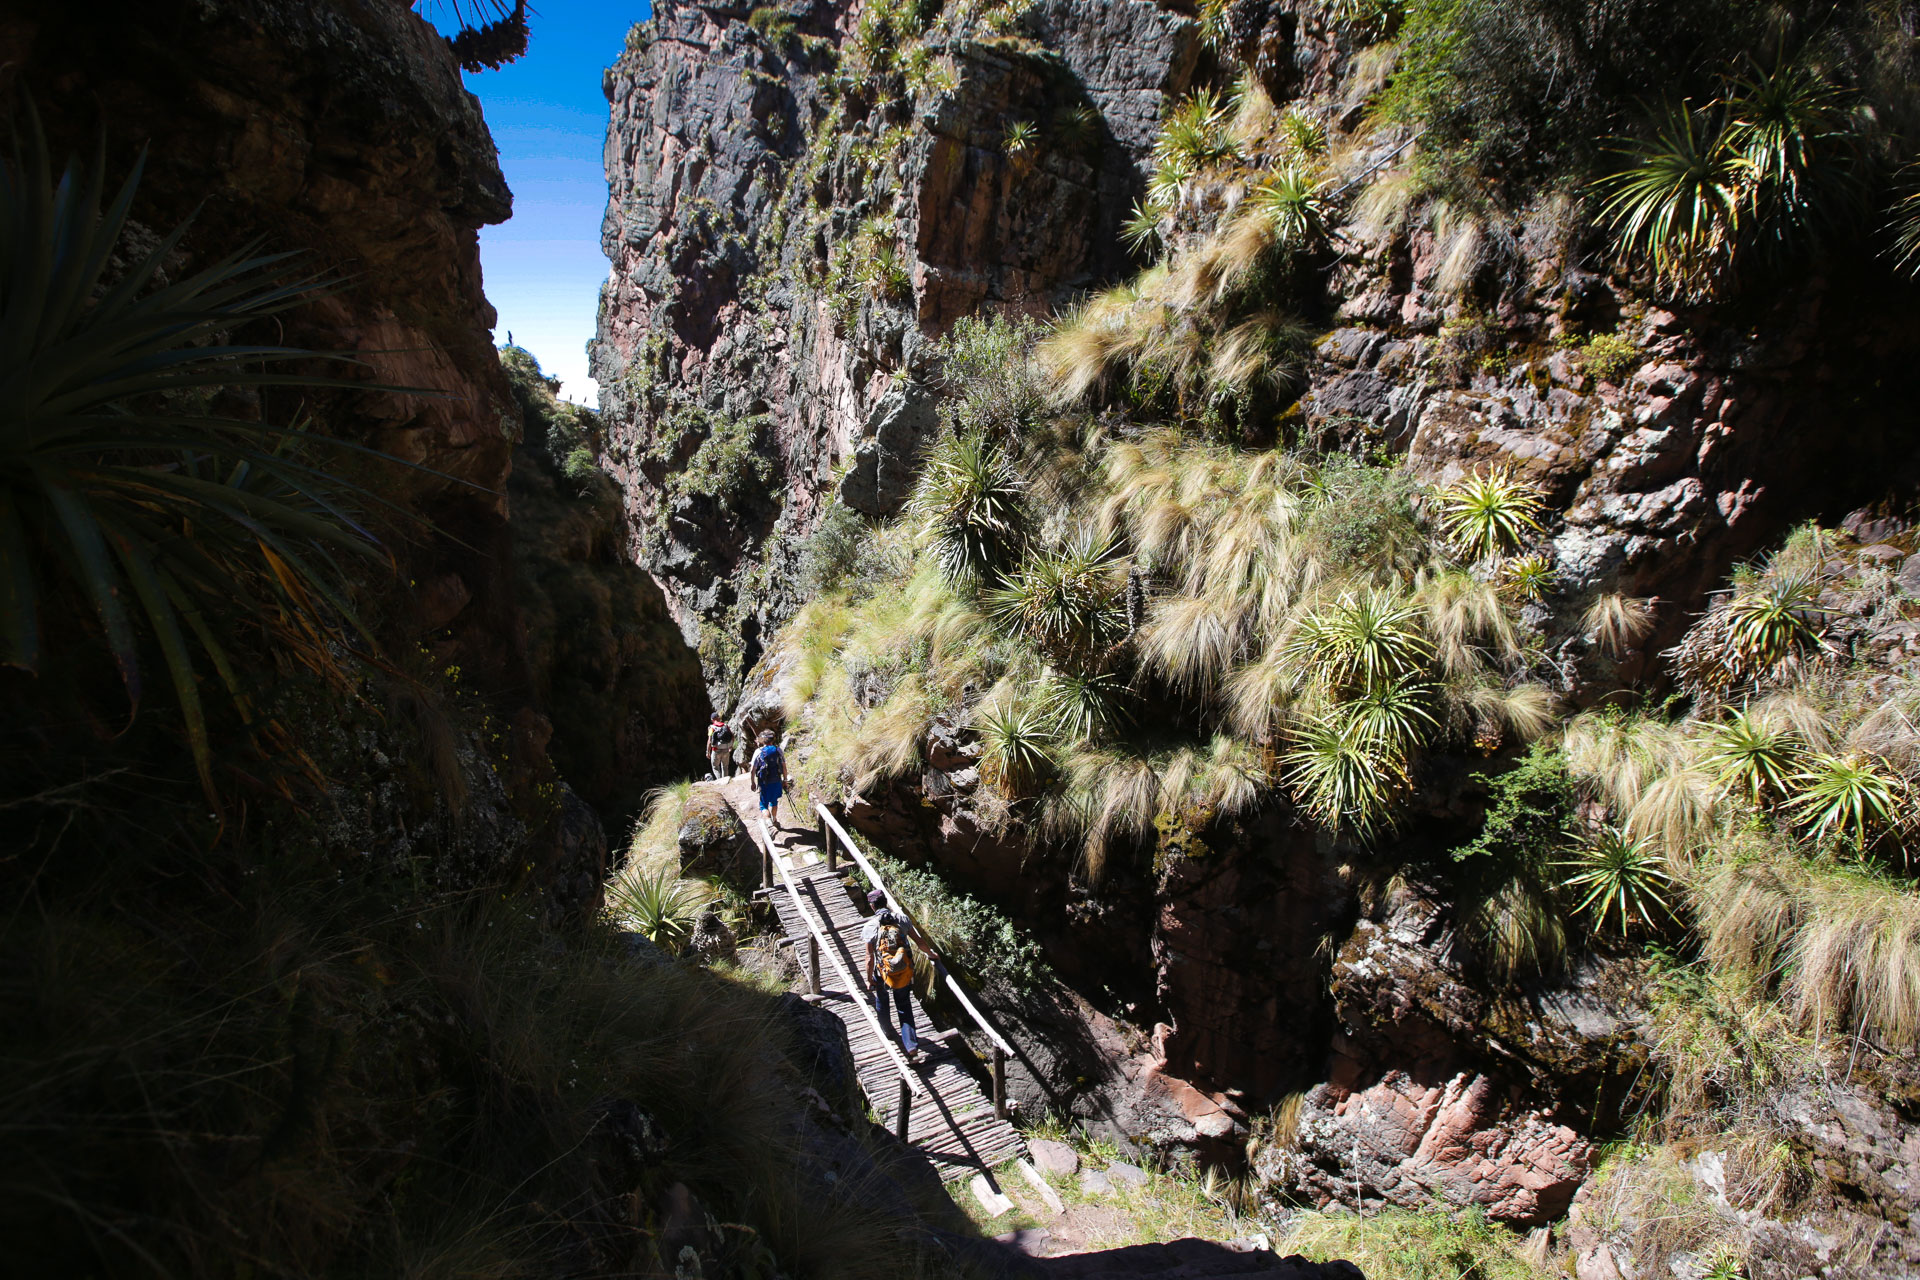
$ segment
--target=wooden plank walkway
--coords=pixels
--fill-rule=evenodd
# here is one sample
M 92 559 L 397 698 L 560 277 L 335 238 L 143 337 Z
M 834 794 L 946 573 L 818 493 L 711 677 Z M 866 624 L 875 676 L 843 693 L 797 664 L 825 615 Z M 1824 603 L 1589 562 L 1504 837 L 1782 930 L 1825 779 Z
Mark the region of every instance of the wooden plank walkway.
M 910 1100 L 906 1140 L 926 1154 L 944 1179 L 951 1182 L 984 1173 L 991 1184 L 995 1166 L 1028 1153 L 1021 1134 L 997 1115 L 975 1076 L 965 1070 L 955 1049 L 942 1040 L 924 1039 L 934 1027 L 916 995 L 912 1000 L 914 1024 L 927 1058 L 914 1069 L 927 1089 Z M 844 872 L 832 872 L 822 858 L 813 828 L 798 829 L 806 812 L 790 800 L 781 806 L 785 828 L 774 833 L 774 856 L 780 859 L 813 916 L 825 926 L 847 972 L 864 982 L 865 956 L 860 937 L 866 918 L 865 903 L 846 887 Z M 864 1016 L 857 1001 L 872 1002 L 864 991 L 850 992 L 825 954 L 820 961 L 821 1004 L 843 1020 L 862 1087 L 882 1121 L 895 1131 L 902 1087 L 894 1058 L 878 1040 L 872 1020 Z M 811 930 L 785 882 L 778 877 L 770 896 L 805 976 Z M 755 795 L 743 776 L 724 784 L 722 791 L 764 853 L 765 847 Z

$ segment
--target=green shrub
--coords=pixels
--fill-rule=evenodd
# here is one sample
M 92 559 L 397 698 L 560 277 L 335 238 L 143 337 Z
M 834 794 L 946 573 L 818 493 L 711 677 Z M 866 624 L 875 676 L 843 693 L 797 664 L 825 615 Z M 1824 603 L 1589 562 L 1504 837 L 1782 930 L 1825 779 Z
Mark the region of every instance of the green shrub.
M 932 870 L 913 867 L 867 847 L 863 849 L 907 911 L 927 932 L 942 955 L 960 971 L 962 977 L 984 986 L 993 985 L 1018 993 L 1051 980 L 1051 972 L 1040 947 L 997 908 L 953 889 Z
M 1620 333 L 1594 334 L 1578 347 L 1577 354 L 1582 368 L 1591 376 L 1600 381 L 1612 382 L 1641 360 L 1641 352 L 1631 339 Z

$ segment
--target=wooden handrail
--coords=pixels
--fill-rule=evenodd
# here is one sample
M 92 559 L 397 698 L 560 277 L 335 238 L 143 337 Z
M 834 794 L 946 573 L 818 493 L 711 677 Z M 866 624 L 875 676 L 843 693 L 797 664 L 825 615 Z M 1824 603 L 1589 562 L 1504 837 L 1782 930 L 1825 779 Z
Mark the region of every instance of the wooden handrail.
M 931 957 L 949 989 L 967 1012 L 1000 1052 L 1009 1056 L 1015 1056 L 1015 1050 L 976 1007 L 934 948 L 925 932 L 899 904 L 899 899 L 886 885 L 880 874 L 860 851 L 851 837 L 823 804 L 817 804 L 816 808 L 820 817 L 840 839 L 855 862 L 875 888 L 881 889 L 908 923 L 918 940 Z
M 927 1088 L 910 1066 L 876 1013 L 867 990 L 855 982 L 833 941 L 833 937 L 817 920 L 774 845 L 765 816 L 757 818 L 768 856 L 811 933 L 824 951 L 851 995 L 876 1033 L 880 1045 L 887 1051 L 905 1087 L 917 1096 L 928 1097 Z

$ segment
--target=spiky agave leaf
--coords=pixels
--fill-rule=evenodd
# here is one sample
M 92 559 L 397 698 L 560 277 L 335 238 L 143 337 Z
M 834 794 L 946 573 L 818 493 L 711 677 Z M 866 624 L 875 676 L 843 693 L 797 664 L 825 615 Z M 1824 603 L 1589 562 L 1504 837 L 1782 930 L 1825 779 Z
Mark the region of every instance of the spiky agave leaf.
M 615 921 L 671 953 L 678 953 L 691 934 L 708 897 L 697 886 L 681 879 L 667 866 L 649 872 L 635 867 L 618 875 L 609 883 L 606 896 L 607 910 Z
M 1123 599 L 1124 571 L 1115 544 L 1098 540 L 1090 531 L 1083 531 L 1065 546 L 1036 551 L 1009 573 L 1004 586 L 986 595 L 987 614 L 999 625 L 1020 636 L 1052 660 L 1081 668 L 1126 635 L 1126 613 Z
M 931 556 L 950 583 L 971 584 L 994 573 L 1012 560 L 1024 538 L 1023 481 L 1004 450 L 981 436 L 943 437 L 929 453 L 925 468 L 907 507 L 918 524 Z
M 1598 928 L 1605 929 L 1612 920 L 1623 935 L 1632 931 L 1636 921 L 1650 929 L 1673 917 L 1668 899 L 1674 880 L 1664 856 L 1649 841 L 1616 828 L 1607 828 L 1588 841 L 1575 858 L 1562 865 L 1572 873 L 1563 880 L 1564 887 L 1582 896 L 1575 909 L 1590 914 Z
M 1042 709 L 1030 700 L 1008 696 L 992 699 L 976 713 L 975 724 L 982 742 L 981 766 L 983 779 L 1016 795 L 1024 793 L 1052 771 L 1051 751 L 1057 739 Z
M 1721 115 L 1682 104 L 1665 107 L 1650 140 L 1619 139 L 1613 148 L 1622 163 L 1596 185 L 1603 197 L 1602 217 L 1614 228 L 1624 253 L 1649 260 L 1660 278 L 1676 287 L 1697 291 L 1710 286 L 1725 267 L 1741 227 L 1746 200 L 1747 164 L 1728 134 Z
M 1326 185 L 1305 162 L 1290 157 L 1255 187 L 1247 199 L 1250 214 L 1265 221 L 1278 245 L 1290 251 L 1304 250 L 1325 237 L 1327 216 Z
M 1327 689 L 1356 693 L 1407 679 L 1424 669 L 1434 651 L 1421 626 L 1421 608 L 1415 601 L 1388 589 L 1371 588 L 1346 592 L 1306 613 L 1287 640 L 1288 652 L 1306 668 L 1309 678 Z
M 144 695 L 143 640 L 157 648 L 176 697 L 192 759 L 210 801 L 219 806 L 211 769 L 211 742 L 197 676 L 199 658 L 213 668 L 244 719 L 248 712 L 231 651 L 247 633 L 323 674 L 337 675 L 340 643 L 361 629 L 347 604 L 343 557 L 379 559 L 378 543 L 363 525 L 373 495 L 306 460 L 320 449 L 355 450 L 286 425 L 226 417 L 203 408 L 217 388 L 332 386 L 325 377 L 271 371 L 271 365 L 326 357 L 288 347 L 233 342 L 230 331 L 305 303 L 326 287 L 322 281 L 285 278 L 293 256 L 245 249 L 175 280 L 162 274 L 187 229 L 183 224 L 110 281 L 106 272 L 125 228 L 144 158 L 108 200 L 103 151 L 88 166 L 71 160 L 58 182 L 32 109 L 30 126 L 0 170 L 0 536 L 0 661 L 36 673 L 43 666 L 45 633 L 71 599 L 50 586 L 68 580 L 115 661 L 136 714 Z
M 1840 837 L 1856 848 L 1865 848 L 1880 835 L 1909 825 L 1913 791 L 1903 778 L 1861 753 L 1813 755 L 1789 781 L 1791 795 L 1787 808 L 1817 839 Z
M 1378 742 L 1395 755 L 1403 758 L 1441 726 L 1432 709 L 1435 686 L 1409 677 L 1369 685 L 1356 696 L 1336 704 L 1335 714 L 1361 739 Z
M 1316 820 L 1330 827 L 1351 829 L 1364 838 L 1378 831 L 1388 821 L 1393 795 L 1408 782 L 1404 762 L 1388 745 L 1341 717 L 1329 716 L 1313 720 L 1302 730 L 1283 759 L 1286 780 L 1296 799 Z
M 1783 794 L 1800 761 L 1804 746 L 1788 725 L 1743 707 L 1706 731 L 1706 750 L 1701 763 L 1726 791 L 1738 794 L 1755 803 Z
M 1040 690 L 1040 706 L 1059 738 L 1070 741 L 1084 741 L 1108 735 L 1131 719 L 1126 700 L 1129 691 L 1124 680 L 1115 672 L 1082 673 L 1050 671 Z
M 1510 467 L 1498 467 L 1484 473 L 1470 474 L 1441 490 L 1438 497 L 1443 528 L 1462 552 L 1473 559 L 1491 559 L 1519 548 L 1527 538 L 1540 532 L 1540 514 L 1544 504 L 1544 492 Z
M 1157 247 L 1161 239 L 1161 224 L 1166 211 L 1151 201 L 1143 200 L 1136 203 L 1131 213 L 1121 226 L 1120 231 L 1121 241 L 1135 254 L 1149 254 Z
M 1746 170 L 1745 179 L 1754 213 L 1753 228 L 1776 258 L 1803 247 L 1832 227 L 1859 200 L 1860 185 L 1852 149 L 1846 96 L 1818 71 L 1783 57 L 1770 70 L 1754 69 L 1733 79 L 1726 96 L 1728 144 L 1737 151 Z

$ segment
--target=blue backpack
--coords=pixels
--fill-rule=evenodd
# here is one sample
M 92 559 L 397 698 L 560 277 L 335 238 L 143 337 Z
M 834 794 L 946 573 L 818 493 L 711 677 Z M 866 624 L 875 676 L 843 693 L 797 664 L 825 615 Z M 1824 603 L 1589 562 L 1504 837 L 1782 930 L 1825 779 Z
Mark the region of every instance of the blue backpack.
M 783 770 L 783 762 L 780 749 L 777 745 L 770 744 L 758 749 L 754 756 L 751 769 L 753 782 L 756 787 L 764 787 L 769 779 L 778 780 Z

